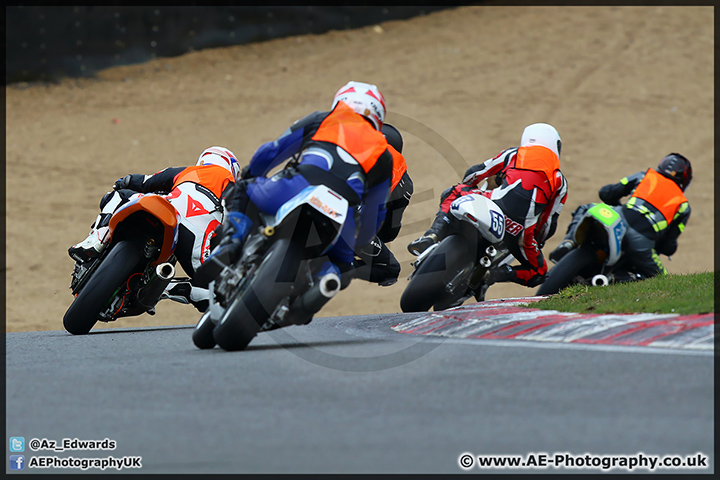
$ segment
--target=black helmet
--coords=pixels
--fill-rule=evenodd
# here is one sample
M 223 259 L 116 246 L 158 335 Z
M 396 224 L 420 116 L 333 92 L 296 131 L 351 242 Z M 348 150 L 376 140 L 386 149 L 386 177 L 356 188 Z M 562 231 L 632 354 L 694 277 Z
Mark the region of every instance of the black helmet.
M 400 153 L 402 153 L 403 144 L 403 140 L 402 136 L 398 130 L 393 126 L 391 124 L 383 123 L 381 131 L 386 138 L 388 143 Z
M 692 168 L 688 159 L 682 155 L 677 153 L 670 153 L 662 159 L 658 166 L 658 172 L 664 176 L 674 181 L 684 191 L 688 186 L 692 179 Z

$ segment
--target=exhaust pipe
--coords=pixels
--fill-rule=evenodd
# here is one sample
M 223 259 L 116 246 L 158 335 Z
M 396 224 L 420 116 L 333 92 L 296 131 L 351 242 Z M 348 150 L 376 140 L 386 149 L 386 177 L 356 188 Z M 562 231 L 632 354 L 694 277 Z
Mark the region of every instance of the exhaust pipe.
M 340 279 L 338 275 L 334 273 L 329 273 L 322 277 L 319 282 L 293 302 L 293 306 L 298 306 L 305 312 L 311 314 L 315 314 L 333 297 L 340 291 Z
M 609 281 L 608 277 L 602 274 L 597 274 L 592 278 L 591 283 L 594 286 L 605 286 L 609 285 Z
M 330 273 L 321 278 L 319 285 L 320 293 L 325 297 L 329 299 L 333 297 L 340 291 L 341 281 L 338 275 L 334 273 Z
M 162 293 L 174 276 L 175 272 L 174 266 L 170 263 L 165 262 L 156 266 L 155 273 L 146 286 L 138 292 L 138 300 L 141 305 L 149 309 L 154 307 L 159 301 Z
M 290 324 L 305 324 L 309 322 L 315 313 L 319 312 L 324 305 L 340 291 L 341 281 L 338 275 L 334 273 L 328 273 L 320 279 L 321 280 L 303 294 L 295 299 L 290 307 L 291 315 L 288 319 Z

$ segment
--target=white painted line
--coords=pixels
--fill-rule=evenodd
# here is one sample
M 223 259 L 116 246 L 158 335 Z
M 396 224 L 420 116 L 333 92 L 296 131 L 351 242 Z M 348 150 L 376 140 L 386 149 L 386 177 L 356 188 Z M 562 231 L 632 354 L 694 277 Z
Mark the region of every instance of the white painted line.
M 714 357 L 714 350 L 702 350 L 688 349 L 668 348 L 644 346 L 629 346 L 597 344 L 571 343 L 528 341 L 465 338 L 451 337 L 443 337 L 439 335 L 418 335 L 428 338 L 433 337 L 439 342 L 459 343 L 460 344 L 497 347 L 524 348 L 538 348 L 554 350 L 570 349 L 575 350 L 650 354 L 696 356 Z

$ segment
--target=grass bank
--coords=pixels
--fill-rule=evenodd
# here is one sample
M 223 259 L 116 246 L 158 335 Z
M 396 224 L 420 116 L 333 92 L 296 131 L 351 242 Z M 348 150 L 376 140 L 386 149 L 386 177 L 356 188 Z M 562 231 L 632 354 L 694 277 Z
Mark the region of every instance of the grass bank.
M 714 312 L 714 272 L 703 272 L 691 274 L 659 276 L 641 281 L 622 284 L 614 284 L 603 287 L 596 287 L 580 285 L 574 285 L 562 290 L 557 294 L 527 306 L 541 309 L 583 313 L 659 313 L 700 314 Z

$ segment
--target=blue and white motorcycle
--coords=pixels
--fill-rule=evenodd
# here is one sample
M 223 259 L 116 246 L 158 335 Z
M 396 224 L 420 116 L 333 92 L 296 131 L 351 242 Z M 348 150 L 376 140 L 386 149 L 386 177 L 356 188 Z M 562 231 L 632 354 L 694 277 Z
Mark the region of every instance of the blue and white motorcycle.
M 627 227 L 623 217 L 618 211 L 621 207 L 615 207 L 602 203 L 595 203 L 588 208 L 579 222 L 574 234 L 574 241 L 577 247 L 569 252 L 563 257 L 549 271 L 545 280 L 538 290 L 536 295 L 546 295 L 553 294 L 572 284 L 580 284 L 598 286 L 608 285 L 613 277 L 613 272 L 622 272 L 625 276 L 632 270 L 624 261 L 622 243 Z
M 348 201 L 325 185 L 314 185 L 306 188 L 280 208 L 275 215 L 262 215 L 260 225 L 245 238 L 241 256 L 234 264 L 222 265 L 222 272 L 209 284 L 210 305 L 195 327 L 192 338 L 197 348 L 208 349 L 217 345 L 228 351 L 244 349 L 259 332 L 295 325 L 307 324 L 326 302 L 340 290 L 341 280 L 336 273 L 328 273 L 318 278 L 322 264 L 327 260 L 326 253 L 337 242 L 348 211 Z M 213 256 L 206 261 L 220 261 Z
M 479 301 L 484 300 L 487 276 L 490 268 L 511 262 L 515 259 L 502 244 L 505 231 L 505 214 L 491 199 L 479 194 L 469 194 L 453 200 L 450 211 L 456 221 L 454 232 L 427 249 L 412 263 L 414 270 L 409 277 L 409 281 L 401 297 L 401 308 L 403 312 L 414 312 L 427 311 L 431 308 L 437 311 L 460 305 L 473 296 Z

